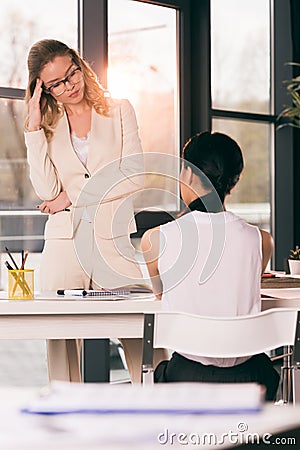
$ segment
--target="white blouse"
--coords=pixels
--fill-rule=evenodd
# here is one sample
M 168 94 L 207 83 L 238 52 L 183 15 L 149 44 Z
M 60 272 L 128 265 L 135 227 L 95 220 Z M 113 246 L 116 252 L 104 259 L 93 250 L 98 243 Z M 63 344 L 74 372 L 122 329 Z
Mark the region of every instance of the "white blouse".
M 78 157 L 84 166 L 86 167 L 87 163 L 88 154 L 90 139 L 90 132 L 88 132 L 87 138 L 83 137 L 78 137 L 73 131 L 71 134 L 71 138 L 73 146 L 74 149 Z
M 71 134 L 71 139 L 74 150 L 77 155 L 79 159 L 86 168 L 87 164 L 87 161 L 89 148 L 90 138 L 90 132 L 88 132 L 87 137 L 78 137 L 73 131 Z M 84 220 L 91 223 L 91 219 L 88 213 L 86 208 L 85 208 L 82 216 L 82 220 Z

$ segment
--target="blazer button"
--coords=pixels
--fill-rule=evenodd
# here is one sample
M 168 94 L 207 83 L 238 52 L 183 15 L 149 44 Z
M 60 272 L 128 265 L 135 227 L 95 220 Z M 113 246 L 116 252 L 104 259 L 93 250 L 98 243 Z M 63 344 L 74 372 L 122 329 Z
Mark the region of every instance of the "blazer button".
M 84 177 L 87 178 L 89 178 L 91 176 L 87 173 L 85 173 Z

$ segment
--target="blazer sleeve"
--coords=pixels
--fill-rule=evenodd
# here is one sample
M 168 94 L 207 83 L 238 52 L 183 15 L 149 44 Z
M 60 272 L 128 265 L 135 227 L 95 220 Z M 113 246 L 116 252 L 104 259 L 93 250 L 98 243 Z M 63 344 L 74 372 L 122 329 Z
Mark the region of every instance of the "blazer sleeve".
M 138 125 L 134 109 L 128 100 L 124 99 L 121 103 L 121 109 L 120 107 L 121 115 L 122 141 L 122 148 L 120 160 L 120 170 L 124 176 L 124 180 L 129 192 L 141 189 L 144 184 L 144 164 L 143 153 L 140 138 L 138 132 Z
M 43 130 L 28 132 L 24 132 L 25 138 L 25 142 L 27 149 L 27 159 L 30 170 L 30 179 L 36 193 L 41 200 L 51 200 L 57 197 L 61 190 L 61 184 L 54 165 L 51 160 L 47 152 L 48 144 Z

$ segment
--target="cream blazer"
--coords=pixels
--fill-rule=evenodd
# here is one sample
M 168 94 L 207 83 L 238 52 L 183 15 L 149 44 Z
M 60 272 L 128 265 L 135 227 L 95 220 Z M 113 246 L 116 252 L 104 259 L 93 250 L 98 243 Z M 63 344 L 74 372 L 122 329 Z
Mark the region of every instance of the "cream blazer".
M 136 231 L 131 194 L 143 188 L 143 161 L 142 150 L 135 113 L 130 101 L 124 100 L 113 100 L 113 104 L 108 117 L 97 114 L 93 109 L 89 150 L 86 168 L 80 161 L 73 148 L 66 113 L 63 114 L 56 127 L 53 139 L 48 144 L 43 130 L 31 132 L 25 132 L 25 141 L 27 149 L 27 158 L 30 169 L 30 178 L 33 186 L 40 200 L 53 200 L 62 190 L 66 191 L 72 203 L 69 211 L 63 211 L 49 216 L 45 229 L 45 239 L 72 239 L 83 212 L 83 208 L 87 208 L 94 221 L 95 232 L 101 239 L 111 239 L 115 237 L 128 235 Z

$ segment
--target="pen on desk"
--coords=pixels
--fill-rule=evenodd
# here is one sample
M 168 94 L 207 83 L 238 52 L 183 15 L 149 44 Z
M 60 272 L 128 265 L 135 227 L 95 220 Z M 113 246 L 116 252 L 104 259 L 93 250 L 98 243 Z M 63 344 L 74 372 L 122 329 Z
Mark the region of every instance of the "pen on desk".
M 57 290 L 57 294 L 59 295 L 63 295 L 80 296 L 84 296 L 88 293 L 87 292 L 86 290 L 78 289 L 72 289 L 66 290 L 60 289 L 62 290 Z
M 63 296 L 64 295 L 76 296 L 85 297 L 111 297 L 113 296 L 117 298 L 126 297 L 130 294 L 130 291 L 125 289 L 119 289 L 115 290 L 105 289 L 104 288 L 100 290 L 81 289 L 57 290 L 57 295 Z
M 18 269 L 18 267 L 15 261 L 7 247 L 5 247 L 5 249 L 12 262 L 15 267 L 15 269 L 19 270 Z

